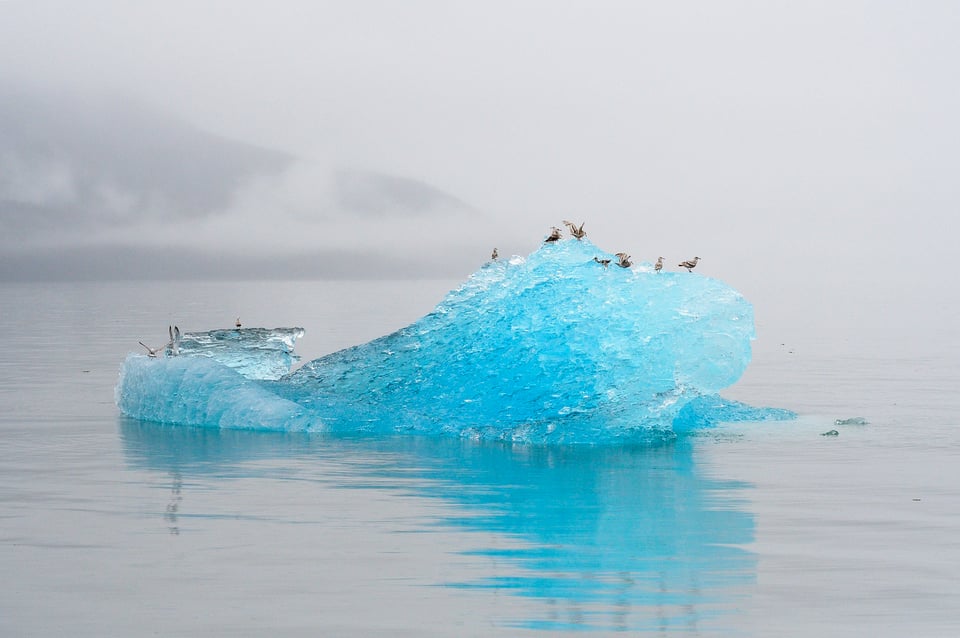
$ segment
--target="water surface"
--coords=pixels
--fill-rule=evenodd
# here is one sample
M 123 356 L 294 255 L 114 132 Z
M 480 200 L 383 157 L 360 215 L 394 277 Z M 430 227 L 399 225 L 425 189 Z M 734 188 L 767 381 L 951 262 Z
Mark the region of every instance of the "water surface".
M 296 348 L 307 359 L 384 334 L 427 312 L 455 282 L 152 283 L 1 285 L 4 355 L 0 364 L 0 635 L 68 635 L 487 636 L 642 633 L 684 635 L 955 635 L 960 629 L 959 599 L 960 457 L 956 433 L 958 339 L 940 323 L 902 329 L 914 316 L 875 299 L 873 306 L 824 311 L 815 292 L 797 295 L 795 307 L 755 302 L 759 335 L 753 363 L 739 384 L 724 394 L 753 404 L 790 408 L 802 414 L 796 422 L 728 425 L 656 446 L 591 448 L 527 447 L 415 436 L 314 436 L 179 428 L 121 418 L 112 400 L 117 369 L 139 340 L 162 343 L 169 322 L 191 331 L 229 326 L 238 314 L 247 326 L 303 325 L 308 331 Z M 868 426 L 834 426 L 833 419 L 864 415 Z

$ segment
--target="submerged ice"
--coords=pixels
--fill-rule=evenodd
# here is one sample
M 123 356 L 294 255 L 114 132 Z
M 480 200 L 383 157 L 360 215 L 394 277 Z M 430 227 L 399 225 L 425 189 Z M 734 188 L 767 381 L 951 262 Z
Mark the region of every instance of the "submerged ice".
M 645 264 L 628 269 L 599 264 L 593 257 L 612 258 L 589 242 L 569 240 L 545 245 L 526 259 L 489 262 L 443 300 L 429 315 L 390 335 L 316 359 L 291 373 L 294 344 L 302 329 L 218 331 L 185 335 L 180 356 L 155 359 L 131 354 L 123 364 L 116 399 L 122 412 L 140 419 L 179 424 L 254 429 L 341 431 L 361 430 L 443 432 L 466 437 L 535 442 L 599 442 L 657 437 L 722 421 L 788 418 L 790 412 L 754 408 L 720 398 L 715 393 L 737 381 L 749 363 L 754 329 L 751 304 L 725 283 L 696 274 L 656 272 Z

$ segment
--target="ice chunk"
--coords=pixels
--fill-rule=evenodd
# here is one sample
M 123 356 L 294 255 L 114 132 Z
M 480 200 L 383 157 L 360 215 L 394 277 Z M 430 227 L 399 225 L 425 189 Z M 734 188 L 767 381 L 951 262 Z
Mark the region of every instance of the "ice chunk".
M 304 335 L 304 328 L 279 328 L 273 329 L 245 328 L 243 329 L 227 329 L 196 333 L 184 333 L 180 345 L 180 353 L 186 355 L 198 355 L 212 358 L 227 366 L 236 370 L 243 376 L 254 379 L 278 379 L 289 372 L 294 362 L 300 359 L 293 352 L 296 340 Z
M 845 419 L 836 419 L 833 425 L 867 425 L 868 421 L 863 417 L 853 417 Z
M 749 362 L 754 334 L 752 307 L 740 294 L 722 282 L 698 274 L 655 272 L 647 263 L 627 269 L 599 264 L 594 258 L 614 259 L 588 241 L 570 240 L 544 246 L 526 259 L 489 262 L 422 319 L 388 336 L 320 358 L 275 381 L 257 380 L 275 378 L 273 366 L 257 367 L 258 347 L 252 342 L 227 356 L 214 350 L 232 342 L 225 336 L 185 336 L 181 358 L 152 361 L 138 355 L 127 358 L 117 390 L 118 404 L 129 415 L 148 420 L 236 427 L 284 427 L 277 421 L 289 417 L 291 429 L 447 432 L 459 436 L 530 442 L 599 442 L 660 436 L 725 420 L 761 420 L 793 416 L 786 411 L 760 410 L 721 399 L 714 393 L 738 380 Z M 200 409 L 203 402 L 224 406 L 221 390 L 236 398 L 237 409 Z M 213 357 L 199 373 L 189 373 L 199 356 Z
M 287 430 L 307 430 L 314 419 L 298 404 L 282 399 L 255 380 L 244 377 L 237 371 L 207 356 L 185 356 L 154 358 L 138 355 L 129 355 L 123 364 L 116 392 L 117 405 L 123 413 L 139 419 L 184 425 L 242 429 Z

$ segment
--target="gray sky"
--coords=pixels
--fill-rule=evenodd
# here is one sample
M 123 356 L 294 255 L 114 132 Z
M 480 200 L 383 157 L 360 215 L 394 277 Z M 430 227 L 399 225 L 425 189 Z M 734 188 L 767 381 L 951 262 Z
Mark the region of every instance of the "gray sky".
M 590 239 L 609 252 L 625 250 L 639 260 L 703 258 L 701 270 L 735 283 L 765 279 L 795 282 L 833 270 L 855 280 L 880 276 L 899 280 L 950 255 L 960 199 L 960 82 L 960 3 L 952 2 L 283 2 L 0 2 L 0 82 L 32 92 L 60 92 L 64 112 L 74 112 L 76 99 L 119 124 L 125 152 L 158 142 L 143 131 L 159 116 L 181 120 L 197 134 L 162 134 L 184 143 L 131 177 L 106 160 L 95 176 L 83 150 L 44 158 L 12 146 L 7 122 L 7 149 L 0 145 L 0 185 L 21 200 L 59 205 L 45 223 L 66 228 L 73 213 L 84 219 L 72 232 L 38 229 L 2 210 L 9 224 L 0 251 L 36 256 L 53 247 L 140 245 L 265 258 L 315 253 L 340 260 L 377 253 L 396 257 L 404 272 L 464 276 L 482 262 L 496 244 L 504 254 L 532 252 L 552 223 L 585 220 Z M 196 192 L 177 188 L 177 157 L 206 176 Z M 143 105 L 143 119 L 116 117 L 117 104 Z M 170 177 L 163 185 L 141 177 L 159 171 Z M 65 125 L 85 126 L 83 118 L 64 115 Z M 197 147 L 212 148 L 207 165 Z M 374 261 L 357 265 L 379 274 Z

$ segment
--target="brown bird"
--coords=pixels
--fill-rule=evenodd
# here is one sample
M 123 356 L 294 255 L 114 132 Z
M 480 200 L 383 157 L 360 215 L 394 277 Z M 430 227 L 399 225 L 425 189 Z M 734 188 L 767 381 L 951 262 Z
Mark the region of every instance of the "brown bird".
M 609 259 L 602 259 L 602 260 L 594 256 L 593 260 L 598 263 L 602 264 L 605 268 L 610 264 L 611 260 Z
M 576 238 L 577 240 L 581 240 L 587 233 L 583 230 L 584 222 L 579 227 L 569 221 L 564 220 L 564 224 L 568 227 L 572 236 Z
M 663 258 L 664 257 L 660 256 L 657 261 L 654 267 L 656 272 L 660 272 L 662 270 L 663 266 Z
M 615 253 L 618 258 L 618 265 L 624 268 L 628 268 L 633 264 L 630 260 L 631 256 L 625 253 L 621 252 L 622 253 Z
M 550 235 L 545 239 L 545 243 L 555 242 L 561 239 L 561 230 L 556 227 L 552 227 L 552 231 Z
M 693 260 L 689 260 L 681 262 L 678 266 L 686 268 L 688 272 L 692 272 L 692 269 L 695 268 L 700 259 L 697 255 Z
M 497 260 L 499 255 L 498 254 L 498 249 L 495 247 L 492 252 L 491 256 L 491 260 Z

